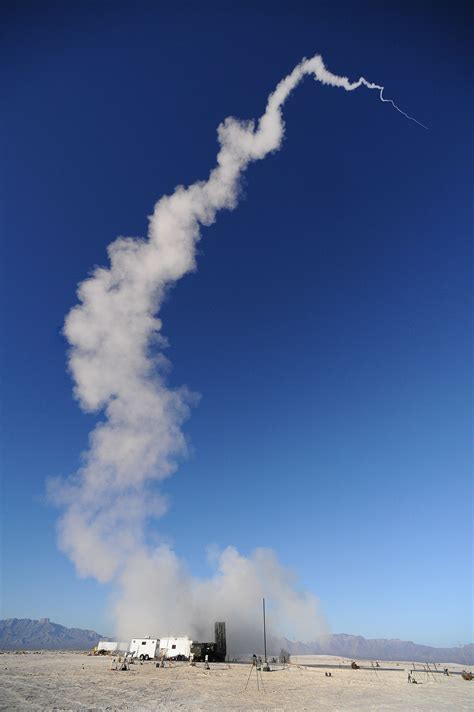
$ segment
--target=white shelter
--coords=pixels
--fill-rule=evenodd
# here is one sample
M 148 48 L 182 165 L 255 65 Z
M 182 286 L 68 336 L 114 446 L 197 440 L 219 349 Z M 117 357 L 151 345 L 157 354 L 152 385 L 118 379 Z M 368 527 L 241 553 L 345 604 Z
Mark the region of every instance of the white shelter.
M 148 637 L 141 639 L 133 639 L 130 644 L 129 651 L 133 657 L 137 657 L 142 660 L 154 659 L 156 652 L 157 646 L 159 642 L 157 639 L 152 639 Z
M 129 645 L 127 642 L 111 641 L 100 641 L 97 645 L 97 652 L 103 651 L 108 652 L 127 652 L 129 649 Z
M 189 658 L 191 651 L 191 646 L 193 642 L 188 636 L 184 637 L 176 637 L 160 638 L 160 655 L 166 658 L 173 658 L 179 655 Z

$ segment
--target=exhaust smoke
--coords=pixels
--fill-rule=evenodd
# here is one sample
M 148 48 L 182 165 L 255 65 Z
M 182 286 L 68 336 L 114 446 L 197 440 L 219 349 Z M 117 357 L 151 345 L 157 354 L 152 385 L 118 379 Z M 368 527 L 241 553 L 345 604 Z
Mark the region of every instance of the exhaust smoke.
M 226 620 L 230 651 L 252 652 L 256 629 L 260 630 L 260 601 L 264 595 L 271 604 L 268 617 L 271 631 L 310 641 L 326 631 L 316 598 L 309 592 L 298 593 L 291 573 L 279 564 L 273 551 L 259 548 L 247 559 L 230 546 L 217 556 L 214 576 L 206 580 L 195 580 L 169 546 L 152 547 L 147 539 L 147 522 L 164 514 L 167 504 L 157 485 L 175 471 L 177 460 L 187 452 L 181 428 L 194 398 L 187 388 L 171 389 L 166 382 L 167 361 L 160 348 L 165 344 L 159 312 L 167 289 L 196 266 L 196 247 L 202 226 L 212 225 L 219 210 L 237 207 L 240 179 L 249 164 L 280 148 L 284 132 L 282 108 L 287 98 L 306 74 L 320 83 L 352 91 L 361 87 L 378 91 L 383 102 L 383 88 L 362 78 L 355 82 L 328 72 L 320 55 L 301 62 L 276 86 L 258 122 L 227 118 L 218 128 L 219 149 L 216 166 L 207 178 L 186 187 L 180 186 L 157 202 L 149 222 L 148 239 L 120 237 L 108 246 L 109 268 L 98 267 L 78 287 L 78 303 L 66 317 L 64 333 L 69 343 L 69 368 L 74 381 L 74 394 L 85 412 L 103 412 L 104 417 L 91 432 L 83 466 L 72 478 L 50 481 L 50 494 L 64 510 L 58 525 L 59 547 L 71 558 L 80 576 L 92 576 L 101 582 L 116 581 L 120 592 L 115 609 L 119 637 L 152 634 L 189 634 L 201 640 L 210 639 L 214 620 Z

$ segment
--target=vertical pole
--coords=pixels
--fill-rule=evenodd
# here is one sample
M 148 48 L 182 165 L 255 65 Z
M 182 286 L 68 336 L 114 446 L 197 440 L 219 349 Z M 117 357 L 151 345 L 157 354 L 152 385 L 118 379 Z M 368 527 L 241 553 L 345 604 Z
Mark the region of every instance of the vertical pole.
M 267 663 L 267 659 L 266 638 L 266 634 L 265 605 L 265 598 L 263 598 L 263 621 L 264 641 L 264 648 L 265 666 Z

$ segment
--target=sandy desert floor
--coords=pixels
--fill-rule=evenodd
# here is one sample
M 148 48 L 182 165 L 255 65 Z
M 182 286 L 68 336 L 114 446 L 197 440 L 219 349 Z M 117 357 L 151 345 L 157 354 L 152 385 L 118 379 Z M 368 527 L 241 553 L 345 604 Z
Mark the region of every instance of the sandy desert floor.
M 130 671 L 111 670 L 111 657 L 89 657 L 82 653 L 43 652 L 25 654 L 5 653 L 0 655 L 0 710 L 133 710 L 146 712 L 154 710 L 201 711 L 241 710 L 247 712 L 283 712 L 311 710 L 378 710 L 400 710 L 412 712 L 419 710 L 473 710 L 474 682 L 464 681 L 460 675 L 431 676 L 423 672 L 415 674 L 419 684 L 408 684 L 406 679 L 411 663 L 380 663 L 382 667 L 398 667 L 397 671 L 340 669 L 331 666 L 349 662 L 340 658 L 325 656 L 298 656 L 289 667 L 265 673 L 258 686 L 254 667 L 249 679 L 250 666 L 239 664 L 212 664 L 209 672 L 201 665 L 192 667 L 180 662 L 165 668 L 156 668 L 153 661 L 132 665 Z M 329 665 L 326 669 L 305 667 L 309 663 Z M 450 670 L 460 670 L 462 666 L 448 665 Z M 325 671 L 331 671 L 332 677 L 325 677 Z

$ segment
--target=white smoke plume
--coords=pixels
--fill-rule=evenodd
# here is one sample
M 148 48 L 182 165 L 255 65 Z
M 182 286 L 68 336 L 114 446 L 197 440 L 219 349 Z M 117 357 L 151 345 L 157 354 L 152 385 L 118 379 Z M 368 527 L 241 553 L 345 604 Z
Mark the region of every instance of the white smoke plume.
M 66 317 L 64 332 L 70 345 L 69 368 L 75 383 L 75 395 L 84 411 L 103 412 L 105 417 L 92 431 L 83 467 L 68 481 L 52 483 L 53 496 L 66 508 L 59 524 L 59 545 L 71 558 L 81 576 L 92 576 L 102 582 L 116 581 L 121 592 L 116 608 L 118 632 L 124 635 L 188 633 L 196 635 L 210 634 L 207 628 L 215 619 L 226 620 L 231 634 L 249 637 L 255 626 L 254 614 L 259 616 L 261 597 L 266 594 L 281 628 L 308 639 L 321 632 L 323 624 L 315 598 L 310 593 L 296 594 L 289 572 L 279 565 L 272 551 L 258 550 L 249 558 L 242 557 L 232 548 L 225 549 L 216 560 L 216 572 L 212 580 L 193 580 L 173 551 L 166 547 L 153 548 L 146 538 L 146 522 L 163 514 L 167 504 L 156 485 L 175 471 L 177 458 L 187 452 L 181 426 L 188 414 L 191 396 L 186 388 L 174 390 L 166 385 L 166 359 L 160 351 L 162 323 L 157 316 L 167 288 L 196 266 L 196 245 L 200 237 L 200 225 L 211 226 L 219 210 L 235 208 L 239 194 L 239 180 L 249 164 L 280 148 L 285 130 L 281 110 L 287 98 L 305 75 L 312 75 L 317 82 L 351 91 L 363 86 L 378 91 L 383 102 L 383 88 L 362 78 L 354 82 L 328 72 L 320 55 L 301 62 L 278 85 L 268 99 L 266 109 L 257 123 L 228 118 L 218 127 L 219 150 L 216 165 L 207 179 L 186 187 L 178 186 L 172 195 L 160 198 L 150 219 L 148 239 L 119 238 L 108 246 L 109 268 L 98 267 L 78 288 L 79 303 Z M 140 606 L 130 604 L 140 590 Z
M 290 636 L 299 640 L 315 640 L 327 631 L 325 620 L 320 612 L 318 599 L 311 593 L 297 591 L 293 575 L 279 563 L 274 552 L 269 549 L 257 548 L 250 557 L 244 557 L 232 546 L 215 555 L 215 572 L 212 578 L 199 580 L 188 573 L 184 564 L 168 546 L 161 546 L 152 553 L 142 551 L 130 560 L 121 578 L 121 596 L 115 608 L 121 636 L 125 639 L 139 635 L 146 635 L 158 630 L 163 636 L 188 634 L 195 640 L 213 640 L 213 621 L 226 620 L 229 653 L 238 654 L 260 651 L 262 646 L 262 597 L 267 599 L 267 625 L 272 637 Z

